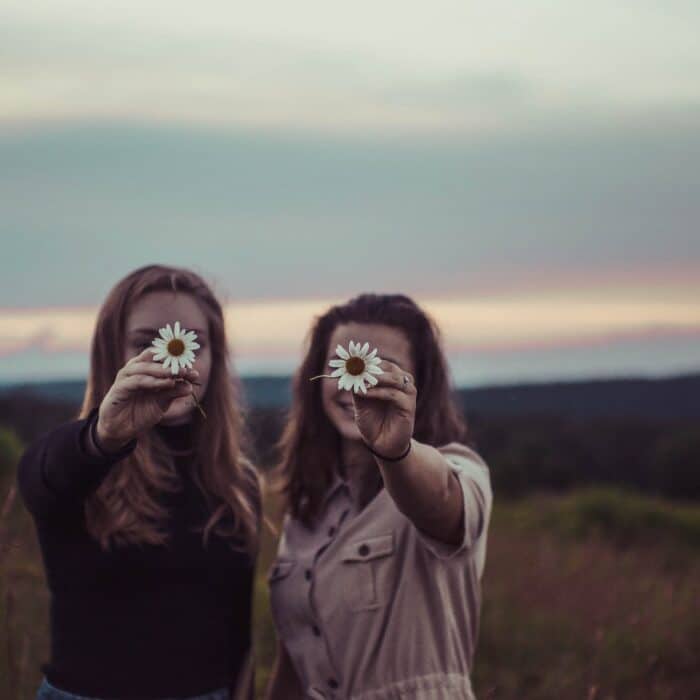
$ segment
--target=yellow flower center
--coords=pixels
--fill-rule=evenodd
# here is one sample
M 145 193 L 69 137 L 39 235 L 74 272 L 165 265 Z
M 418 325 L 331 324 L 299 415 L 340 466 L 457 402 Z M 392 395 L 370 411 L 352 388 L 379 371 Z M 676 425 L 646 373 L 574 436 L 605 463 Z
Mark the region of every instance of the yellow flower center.
M 358 376 L 364 373 L 365 367 L 365 363 L 360 357 L 353 356 L 346 361 L 346 371 L 351 375 Z
M 178 338 L 170 340 L 167 346 L 168 353 L 173 356 L 178 356 L 182 355 L 185 351 L 185 345 L 183 341 Z

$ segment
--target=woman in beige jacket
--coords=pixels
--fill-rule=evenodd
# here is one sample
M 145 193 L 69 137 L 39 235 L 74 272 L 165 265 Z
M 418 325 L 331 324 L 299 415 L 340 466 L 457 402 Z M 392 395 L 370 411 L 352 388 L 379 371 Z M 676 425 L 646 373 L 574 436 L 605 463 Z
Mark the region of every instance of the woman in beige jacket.
M 465 427 L 454 404 L 437 329 L 423 311 L 406 295 L 363 295 L 328 310 L 312 327 L 307 355 L 296 375 L 291 416 L 284 435 L 282 464 L 288 507 L 277 557 L 269 573 L 272 610 L 279 640 L 278 656 L 268 689 L 268 700 L 321 699 L 382 700 L 473 700 L 470 676 L 478 631 L 482 576 L 492 499 L 488 469 L 481 458 L 464 444 Z

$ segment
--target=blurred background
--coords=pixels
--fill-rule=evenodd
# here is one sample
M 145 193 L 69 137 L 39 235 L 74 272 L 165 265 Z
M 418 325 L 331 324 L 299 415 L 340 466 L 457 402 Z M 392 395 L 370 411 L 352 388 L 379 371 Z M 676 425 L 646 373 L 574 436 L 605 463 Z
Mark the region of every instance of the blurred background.
M 490 464 L 496 499 L 485 578 L 482 627 L 474 674 L 479 699 L 700 698 L 700 218 L 700 6 L 686 0 L 616 4 L 597 0 L 457 2 L 356 1 L 351 5 L 305 0 L 290 4 L 204 1 L 194 4 L 49 0 L 40 4 L 3 0 L 0 17 L 0 698 L 32 698 L 47 651 L 46 590 L 31 523 L 13 489 L 15 464 L 26 443 L 75 414 L 82 397 L 95 312 L 114 282 L 135 268 L 153 262 L 187 266 L 203 274 L 225 302 L 232 351 L 245 385 L 261 468 L 269 468 L 289 397 L 289 381 L 311 320 L 329 305 L 363 291 L 409 293 L 437 319 L 474 442 Z M 268 534 L 260 565 L 255 623 L 260 688 L 268 672 L 274 644 L 263 577 L 276 543 Z

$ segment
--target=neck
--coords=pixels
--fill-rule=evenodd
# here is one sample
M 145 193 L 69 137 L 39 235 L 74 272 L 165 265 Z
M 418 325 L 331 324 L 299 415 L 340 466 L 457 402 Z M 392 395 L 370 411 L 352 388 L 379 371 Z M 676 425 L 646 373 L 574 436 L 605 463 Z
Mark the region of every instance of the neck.
M 374 458 L 361 441 L 344 439 L 341 444 L 341 457 L 345 478 L 348 483 L 353 501 L 363 507 L 377 492 L 381 483 L 381 475 L 377 464 Z

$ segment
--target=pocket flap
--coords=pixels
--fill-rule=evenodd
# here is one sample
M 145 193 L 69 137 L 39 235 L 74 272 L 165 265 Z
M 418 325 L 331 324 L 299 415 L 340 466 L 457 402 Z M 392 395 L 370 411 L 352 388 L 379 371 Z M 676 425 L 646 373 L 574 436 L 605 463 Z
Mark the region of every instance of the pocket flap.
M 291 572 L 294 567 L 296 562 L 292 560 L 276 560 L 271 567 L 268 574 L 268 583 L 284 578 Z
M 390 555 L 394 550 L 394 533 L 371 537 L 366 537 L 352 542 L 343 547 L 342 554 L 342 561 L 347 562 L 362 561 L 366 561 Z

